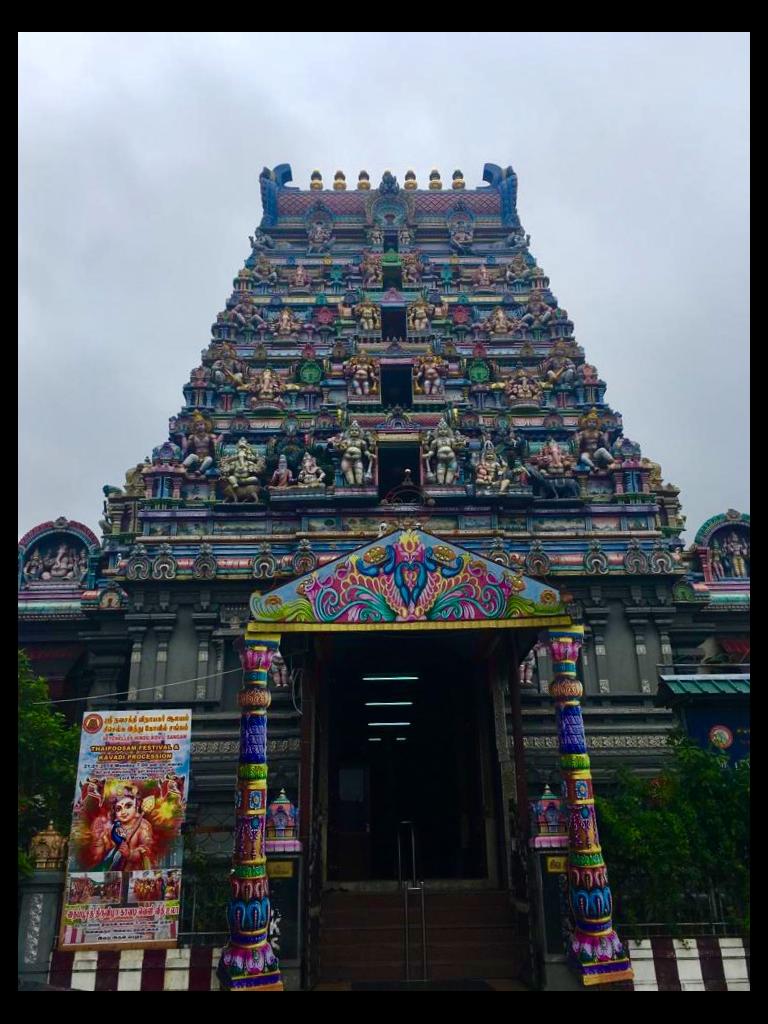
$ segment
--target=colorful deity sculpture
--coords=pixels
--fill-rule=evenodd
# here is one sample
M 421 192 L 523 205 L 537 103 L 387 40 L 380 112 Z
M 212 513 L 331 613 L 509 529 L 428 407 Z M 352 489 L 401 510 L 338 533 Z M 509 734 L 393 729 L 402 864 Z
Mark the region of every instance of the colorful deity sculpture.
M 422 454 L 427 482 L 442 485 L 449 485 L 454 483 L 458 476 L 458 455 L 466 446 L 469 440 L 456 431 L 452 430 L 445 419 L 441 419 L 434 433 L 428 436 Z
M 278 460 L 278 464 L 270 480 L 270 487 L 274 488 L 283 489 L 287 488 L 295 482 L 293 474 L 289 466 L 285 455 L 281 454 Z
M 521 253 L 514 254 L 505 268 L 504 275 L 506 284 L 511 285 L 519 281 L 527 279 L 530 275 L 530 268 L 525 258 Z
M 343 364 L 344 375 L 350 383 L 354 394 L 364 396 L 375 394 L 378 390 L 377 363 L 365 353 L 359 353 Z
M 262 254 L 258 258 L 255 264 L 251 269 L 251 279 L 258 284 L 276 285 L 278 279 L 278 275 L 276 269 L 266 255 Z
M 364 255 L 361 265 L 361 269 L 363 277 L 363 287 L 368 288 L 377 288 L 382 286 L 383 280 L 383 275 L 381 253 L 369 253 Z
M 237 293 L 237 301 L 222 315 L 221 319 L 232 323 L 243 329 L 254 329 L 265 330 L 269 327 L 266 319 L 262 316 L 257 306 L 253 303 L 252 298 L 248 293 Z
M 411 286 L 420 284 L 423 270 L 421 259 L 418 253 L 405 253 L 402 258 L 403 283 L 407 286 Z
M 378 332 L 381 328 L 381 314 L 380 307 L 376 304 L 366 299 L 354 306 L 352 310 L 353 315 L 359 320 L 361 330 L 369 332 Z
M 283 389 L 282 381 L 272 369 L 266 367 L 254 377 L 253 381 L 248 386 L 248 390 L 252 392 L 255 398 L 259 402 L 270 403 L 279 403 L 281 400 L 281 393 Z
M 435 307 L 423 299 L 418 299 L 407 306 L 407 322 L 409 331 L 417 333 L 422 333 L 430 330 L 430 318 L 433 313 Z
M 503 308 L 500 306 L 494 309 L 481 326 L 491 334 L 510 334 L 519 329 L 519 322 L 511 319 L 507 316 Z
M 484 262 L 472 273 L 472 282 L 475 291 L 481 291 L 490 289 L 493 284 L 493 276 L 488 269 Z
M 504 392 L 511 404 L 538 404 L 541 398 L 542 390 L 540 382 L 525 369 L 521 367 L 516 370 L 514 374 L 505 381 Z
M 508 464 L 497 452 L 492 442 L 488 439 L 484 444 L 480 458 L 476 468 L 475 482 L 478 490 L 505 493 L 508 489 L 511 482 L 508 472 Z
M 609 450 L 610 443 L 608 436 L 601 428 L 601 421 L 596 409 L 592 410 L 578 419 L 580 429 L 576 435 L 576 439 L 579 449 L 579 465 L 586 467 L 592 471 L 611 468 L 614 464 L 614 460 Z
M 312 281 L 310 275 L 302 263 L 298 263 L 295 269 L 290 276 L 290 280 L 291 290 L 298 291 L 307 291 L 311 286 Z
M 449 228 L 450 234 L 450 246 L 453 251 L 459 254 L 465 254 L 471 252 L 474 231 L 471 222 L 461 219 L 452 223 Z
M 529 328 L 545 327 L 552 318 L 553 312 L 549 305 L 542 300 L 539 292 L 532 292 L 529 298 L 525 314 L 521 318 L 522 322 Z
M 358 422 L 354 420 L 346 430 L 329 441 L 341 454 L 341 471 L 347 485 L 360 487 L 373 480 L 373 468 L 375 460 L 375 446 L 372 438 L 363 432 Z
M 212 467 L 216 456 L 216 445 L 221 442 L 221 437 L 213 434 L 211 421 L 198 412 L 194 412 L 192 419 L 192 425 L 190 431 L 182 440 L 182 451 L 185 456 L 182 465 L 193 473 L 204 474 Z
M 309 227 L 307 233 L 308 237 L 307 248 L 307 253 L 317 253 L 326 252 L 333 245 L 334 238 L 330 228 L 321 220 L 315 220 Z
M 303 323 L 293 312 L 290 308 L 285 307 L 279 313 L 276 324 L 276 332 L 278 336 L 286 337 L 294 335 L 302 329 Z
M 572 359 L 568 357 L 566 347 L 558 343 L 554 347 L 550 356 L 544 359 L 541 365 L 541 372 L 543 377 L 550 385 L 562 387 L 572 385 L 576 379 L 576 366 Z
M 418 359 L 414 365 L 414 380 L 416 393 L 421 393 L 427 396 L 444 394 L 445 388 L 445 377 L 447 377 L 449 367 L 446 361 L 430 352 L 428 354 Z
M 220 464 L 221 482 L 225 502 L 259 501 L 260 477 L 266 467 L 265 459 L 253 449 L 245 438 L 241 437 L 238 442 L 235 453 L 223 457 Z
M 303 457 L 298 476 L 298 484 L 302 487 L 310 487 L 315 488 L 324 486 L 325 478 L 326 474 L 318 465 L 315 457 L 309 452 L 305 452 Z

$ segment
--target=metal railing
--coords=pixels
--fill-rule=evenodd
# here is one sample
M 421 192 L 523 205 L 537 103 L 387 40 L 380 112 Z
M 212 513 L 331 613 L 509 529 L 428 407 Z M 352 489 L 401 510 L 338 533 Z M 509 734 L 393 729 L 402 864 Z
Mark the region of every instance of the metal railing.
M 404 946 L 405 980 L 410 982 L 410 938 L 409 895 L 414 892 L 419 894 L 420 907 L 422 959 L 422 981 L 428 981 L 427 966 L 427 950 L 425 904 L 425 885 L 423 880 L 417 880 L 415 831 L 412 821 L 401 821 L 398 826 L 397 835 L 398 884 L 402 890 L 404 903 Z M 410 837 L 411 863 L 411 880 L 403 880 L 402 836 L 403 826 L 407 826 Z

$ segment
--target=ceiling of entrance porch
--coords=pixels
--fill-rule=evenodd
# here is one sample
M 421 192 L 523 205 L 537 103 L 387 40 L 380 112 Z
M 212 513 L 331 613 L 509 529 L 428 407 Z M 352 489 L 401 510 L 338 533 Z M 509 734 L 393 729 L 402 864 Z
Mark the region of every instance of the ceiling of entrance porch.
M 268 593 L 253 593 L 250 602 L 252 621 L 259 624 L 279 624 L 281 631 L 367 630 L 552 626 L 570 624 L 560 594 L 553 587 L 525 576 L 466 549 L 418 529 L 406 529 L 384 536 Z

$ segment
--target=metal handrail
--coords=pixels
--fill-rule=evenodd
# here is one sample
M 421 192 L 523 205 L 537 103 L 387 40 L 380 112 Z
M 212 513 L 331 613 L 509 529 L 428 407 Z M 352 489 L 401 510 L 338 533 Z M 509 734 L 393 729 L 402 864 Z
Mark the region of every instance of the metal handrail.
M 422 951 L 422 981 L 427 981 L 427 955 L 424 880 L 417 881 L 415 831 L 412 821 L 401 821 L 398 826 L 397 833 L 398 886 L 403 890 L 404 908 L 404 946 L 405 980 L 410 982 L 410 940 L 409 895 L 412 891 L 420 894 L 421 937 Z M 411 842 L 411 881 L 403 882 L 402 859 L 402 845 L 401 838 L 402 826 L 408 826 Z

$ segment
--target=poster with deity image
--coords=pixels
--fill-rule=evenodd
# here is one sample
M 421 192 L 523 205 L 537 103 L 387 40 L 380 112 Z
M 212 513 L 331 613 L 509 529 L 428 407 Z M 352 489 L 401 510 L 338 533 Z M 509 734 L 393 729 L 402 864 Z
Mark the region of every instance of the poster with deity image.
M 171 948 L 177 944 L 181 886 L 182 846 L 181 827 L 184 820 L 189 787 L 191 712 L 188 708 L 163 710 L 87 711 L 83 717 L 76 789 L 58 949 L 67 951 L 131 948 Z

